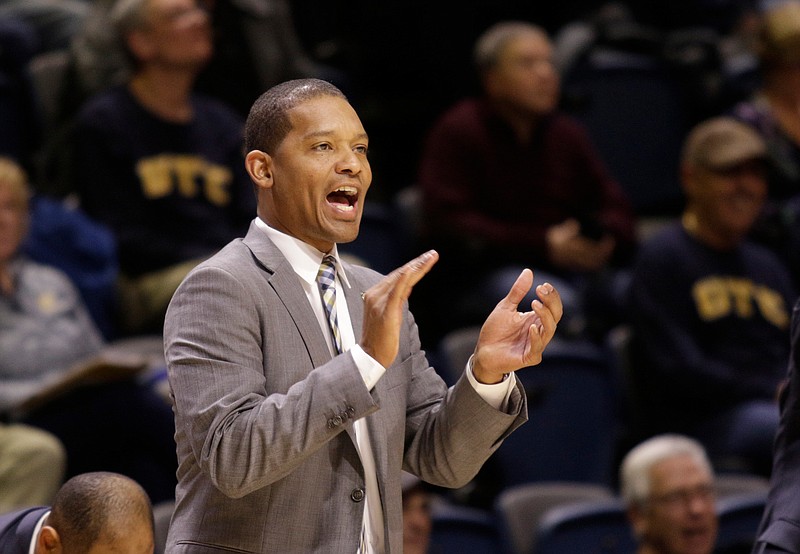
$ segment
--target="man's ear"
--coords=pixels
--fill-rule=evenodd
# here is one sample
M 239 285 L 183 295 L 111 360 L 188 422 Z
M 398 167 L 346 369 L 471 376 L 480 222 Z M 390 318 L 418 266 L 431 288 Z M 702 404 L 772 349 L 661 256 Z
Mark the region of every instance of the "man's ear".
M 261 188 L 271 188 L 273 184 L 273 164 L 272 157 L 268 154 L 259 150 L 252 150 L 245 156 L 245 166 L 247 171 L 255 185 Z
M 59 535 L 57 531 L 52 527 L 46 525 L 42 527 L 36 542 L 35 554 L 60 554 L 62 549 Z
M 689 199 L 693 197 L 696 192 L 698 186 L 697 182 L 698 176 L 698 169 L 690 164 L 682 164 L 679 169 L 680 175 L 681 188 L 685 196 Z
M 642 507 L 634 504 L 628 507 L 627 511 L 627 517 L 631 525 L 632 531 L 637 541 L 641 541 L 647 530 L 648 522 Z
M 133 30 L 124 37 L 125 42 L 130 52 L 139 60 L 148 60 L 153 54 L 154 48 L 150 39 L 141 30 Z

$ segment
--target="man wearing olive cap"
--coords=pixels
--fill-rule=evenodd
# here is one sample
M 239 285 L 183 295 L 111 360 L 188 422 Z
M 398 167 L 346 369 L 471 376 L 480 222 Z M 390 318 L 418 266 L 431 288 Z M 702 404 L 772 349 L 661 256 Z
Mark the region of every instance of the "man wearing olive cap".
M 682 155 L 680 176 L 686 200 L 683 216 L 643 243 L 635 265 L 631 288 L 630 305 L 634 334 L 632 346 L 632 374 L 634 391 L 646 423 L 643 432 L 682 432 L 700 440 L 716 463 L 736 464 L 736 468 L 768 473 L 771 466 L 771 445 L 778 422 L 776 391 L 784 375 L 788 358 L 790 314 L 796 296 L 786 267 L 773 253 L 749 240 L 747 236 L 762 209 L 767 193 L 765 144 L 755 131 L 732 118 L 718 117 L 699 124 L 687 137 Z

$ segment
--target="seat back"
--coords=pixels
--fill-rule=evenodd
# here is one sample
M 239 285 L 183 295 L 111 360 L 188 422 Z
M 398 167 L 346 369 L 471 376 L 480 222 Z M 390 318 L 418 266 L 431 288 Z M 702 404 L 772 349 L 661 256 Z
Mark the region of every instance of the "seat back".
M 493 514 L 479 509 L 454 505 L 444 502 L 434 505 L 432 512 L 432 527 L 430 552 L 456 553 L 461 554 L 497 554 L 500 547 L 500 539 Z
M 667 66 L 656 57 L 620 52 L 598 50 L 579 62 L 564 78 L 564 92 L 569 112 L 585 125 L 601 156 L 632 202 L 637 214 L 649 216 L 676 213 L 680 208 L 683 199 L 678 179 L 678 162 L 682 143 L 690 124 L 680 85 Z
M 32 82 L 36 95 L 36 99 L 42 111 L 44 129 L 49 133 L 54 130 L 64 114 L 60 113 L 60 103 L 64 88 L 67 84 L 71 61 L 70 54 L 68 50 L 58 50 L 39 54 L 32 59 L 29 66 Z
M 614 459 L 618 434 L 618 409 L 615 389 L 616 381 L 607 353 L 591 343 L 577 340 L 561 341 L 554 340 L 549 345 L 539 365 L 517 371 L 516 375 L 527 391 L 529 420 L 506 439 L 493 456 L 502 470 L 505 486 L 538 481 L 572 481 L 607 485 L 611 483 L 615 472 Z
M 613 493 L 610 487 L 596 484 L 567 482 L 543 482 L 522 484 L 506 488 L 498 496 L 495 503 L 495 517 L 505 551 L 514 554 L 529 554 L 537 541 L 537 525 L 548 511 L 558 507 L 596 500 L 604 500 L 613 498 Z
M 719 529 L 716 547 L 716 551 L 721 553 L 734 552 L 749 552 L 755 541 L 757 533 L 766 505 L 767 491 L 754 492 L 728 496 L 719 499 L 717 503 L 717 510 L 719 521 Z
M 154 554 L 165 554 L 168 530 L 175 505 L 174 501 L 166 501 L 153 506 L 154 528 Z
M 751 494 L 756 493 L 767 494 L 769 490 L 769 479 L 763 476 L 749 473 L 718 473 L 715 477 L 715 486 L 718 500 L 722 500 L 732 496 L 740 496 L 744 494 Z
M 440 342 L 436 358 L 439 363 L 438 371 L 448 385 L 453 385 L 462 374 L 469 358 L 474 351 L 481 328 L 477 326 L 470 326 L 451 331 L 444 336 Z
M 563 554 L 570 553 L 593 554 L 629 554 L 636 551 L 636 544 L 621 499 L 615 499 L 587 502 L 554 509 L 546 514 L 539 525 L 537 531 L 538 540 L 530 554 Z

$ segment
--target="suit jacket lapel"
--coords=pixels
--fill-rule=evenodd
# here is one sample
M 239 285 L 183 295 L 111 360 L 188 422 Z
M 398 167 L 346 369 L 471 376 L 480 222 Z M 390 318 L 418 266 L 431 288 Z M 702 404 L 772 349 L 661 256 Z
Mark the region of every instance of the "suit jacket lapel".
M 243 242 L 247 246 L 264 269 L 269 274 L 267 278 L 269 285 L 273 288 L 294 322 L 305 344 L 314 367 L 317 367 L 332 359 L 327 343 L 300 283 L 297 275 L 281 252 L 256 225 L 252 224 Z
M 292 318 L 305 344 L 313 365 L 316 368 L 331 360 L 331 354 L 326 340 L 294 270 L 280 251 L 263 232 L 252 223 L 249 230 L 243 241 L 269 275 L 268 283 L 272 287 Z M 360 297 L 360 290 L 356 293 L 351 293 L 352 290 L 344 286 L 354 332 L 356 337 L 360 337 L 362 325 L 363 313 L 362 301 Z M 347 426 L 346 431 L 355 447 L 356 437 L 352 426 Z

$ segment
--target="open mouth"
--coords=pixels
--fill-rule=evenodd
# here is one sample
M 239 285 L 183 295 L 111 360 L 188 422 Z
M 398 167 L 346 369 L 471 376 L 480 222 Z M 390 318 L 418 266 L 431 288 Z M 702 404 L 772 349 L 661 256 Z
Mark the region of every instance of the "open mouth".
M 354 187 L 346 186 L 342 186 L 327 195 L 327 201 L 334 207 L 342 211 L 354 211 L 358 198 L 358 190 Z
M 712 535 L 710 530 L 706 527 L 697 527 L 695 528 L 685 528 L 683 531 L 684 538 L 691 543 L 702 542 L 707 542 L 711 540 Z

